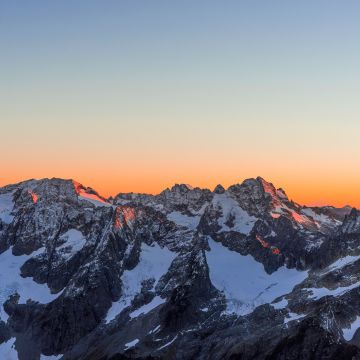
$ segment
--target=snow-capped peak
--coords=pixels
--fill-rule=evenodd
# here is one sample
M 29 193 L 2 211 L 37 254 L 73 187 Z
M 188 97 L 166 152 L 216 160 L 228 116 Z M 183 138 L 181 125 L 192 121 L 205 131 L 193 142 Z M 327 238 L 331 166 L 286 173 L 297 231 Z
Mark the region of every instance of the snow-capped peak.
M 172 186 L 171 191 L 189 191 L 194 190 L 194 187 L 190 186 L 192 185 L 186 184 L 174 184 L 176 185 Z
M 88 187 L 87 188 L 78 182 L 73 180 L 72 182 L 76 193 L 77 194 L 79 199 L 81 200 L 85 200 L 89 202 L 90 202 L 96 206 L 111 206 L 111 204 L 104 198 L 100 196 L 97 192 L 92 189 Z

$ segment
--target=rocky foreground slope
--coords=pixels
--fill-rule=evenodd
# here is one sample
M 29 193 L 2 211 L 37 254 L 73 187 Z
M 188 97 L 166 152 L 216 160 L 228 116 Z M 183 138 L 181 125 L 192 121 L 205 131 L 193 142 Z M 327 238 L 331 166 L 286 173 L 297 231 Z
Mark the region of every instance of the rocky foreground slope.
M 178 184 L 158 195 L 134 194 L 120 194 L 112 199 L 105 199 L 93 190 L 71 180 L 54 179 L 32 180 L 0 188 L 0 358 L 25 360 L 54 359 L 74 360 L 165 359 L 360 359 L 360 232 L 360 211 L 350 208 L 304 207 L 289 200 L 286 193 L 261 178 L 246 180 L 225 190 L 220 184 L 212 191 Z

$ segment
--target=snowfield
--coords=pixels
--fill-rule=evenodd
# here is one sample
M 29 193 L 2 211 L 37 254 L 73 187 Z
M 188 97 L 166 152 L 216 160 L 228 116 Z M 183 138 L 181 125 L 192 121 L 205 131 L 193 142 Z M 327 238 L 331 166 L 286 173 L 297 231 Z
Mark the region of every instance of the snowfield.
M 130 317 L 133 318 L 140 316 L 138 315 L 146 314 L 152 310 L 153 309 L 162 304 L 167 300 L 160 297 L 161 296 L 157 296 L 153 298 L 153 300 L 149 303 L 144 305 L 138 309 L 134 310 L 131 314 L 130 312 Z
M 111 204 L 106 202 L 96 195 L 94 194 L 89 194 L 85 192 L 81 192 L 78 197 L 79 199 L 80 200 L 87 201 L 98 207 L 99 206 L 105 206 L 109 207 L 112 206 Z
M 61 250 L 62 255 L 66 258 L 70 258 L 83 248 L 86 243 L 86 239 L 82 233 L 78 230 L 74 229 L 70 229 L 59 238 L 60 240 L 64 242 L 64 243 L 57 248 L 57 250 Z
M 135 340 L 129 342 L 125 344 L 125 350 L 126 350 L 135 346 L 139 341 L 139 339 L 135 339 Z
M 347 286 L 340 286 L 334 289 L 329 289 L 324 287 L 320 288 L 305 288 L 302 290 L 310 292 L 309 298 L 312 300 L 318 300 L 323 297 L 328 296 L 332 296 L 336 297 L 341 296 L 350 291 L 360 286 L 360 281 L 359 281 Z
M 13 192 L 9 192 L 11 193 L 0 194 L 0 220 L 7 224 L 11 223 L 13 219 L 13 217 L 11 214 L 12 211 L 14 206 L 13 197 Z
M 168 220 L 169 220 L 180 226 L 183 226 L 189 229 L 194 230 L 195 230 L 199 223 L 201 216 L 199 215 L 189 216 L 185 215 L 180 212 L 176 211 L 173 211 L 167 215 Z
M 337 220 L 333 219 L 332 219 L 328 216 L 324 214 L 317 214 L 313 209 L 309 208 L 305 208 L 303 209 L 302 210 L 302 214 L 303 213 L 309 217 L 311 217 L 318 225 L 325 224 L 332 226 L 334 222 L 335 223 L 339 225 L 341 222 Z
M 144 280 L 155 279 L 154 288 L 160 279 L 168 270 L 172 262 L 177 255 L 166 248 L 161 248 L 156 242 L 153 247 L 142 243 L 140 258 L 138 265 L 131 271 L 125 271 L 122 277 L 123 287 L 123 293 L 120 300 L 118 302 L 114 302 L 108 312 L 106 319 L 107 323 L 114 319 L 122 310 L 131 305 L 131 303 L 134 298 L 141 290 L 141 285 Z M 160 297 L 155 297 L 150 303 L 143 306 L 130 314 L 131 317 L 135 317 L 143 313 L 146 313 L 164 301 Z
M 210 238 L 209 241 L 210 251 L 206 253 L 210 278 L 215 287 L 219 290 L 224 292 L 228 303 L 227 308 L 227 313 L 235 313 L 239 315 L 245 315 L 251 312 L 258 306 L 266 303 L 270 303 L 278 297 L 289 293 L 295 286 L 303 281 L 309 274 L 305 271 L 299 271 L 282 267 L 270 275 L 266 273 L 262 264 L 256 261 L 251 255 L 244 256 L 234 251 L 230 250 L 221 244 L 216 242 Z
M 343 328 L 343 336 L 345 340 L 350 341 L 353 337 L 357 329 L 360 328 L 360 316 L 357 316 L 355 320 L 351 324 L 350 328 Z
M 0 358 L 4 360 L 18 360 L 18 354 L 15 348 L 14 344 L 16 339 L 14 338 L 12 338 L 8 340 L 8 341 L 1 344 L 0 345 Z
M 221 231 L 234 231 L 242 233 L 248 235 L 252 229 L 255 223 L 258 219 L 254 216 L 250 216 L 246 211 L 242 209 L 236 201 L 229 194 L 223 193 L 225 194 L 215 194 L 212 204 L 213 204 L 215 208 L 221 209 L 222 215 L 219 219 L 218 223 L 221 227 Z M 230 219 L 234 226 L 230 228 L 227 224 Z
M 339 259 L 329 266 L 324 273 L 325 274 L 329 272 L 335 271 L 343 268 L 354 263 L 358 260 L 360 259 L 360 255 L 356 256 L 349 256 L 349 255 Z
M 46 284 L 39 284 L 34 282 L 32 278 L 23 278 L 20 274 L 20 268 L 28 259 L 40 253 L 44 249 L 40 249 L 36 252 L 30 255 L 14 256 L 11 249 L 9 249 L 0 255 L 0 319 L 6 321 L 8 317 L 3 309 L 3 305 L 10 295 L 16 292 L 20 295 L 19 303 L 25 303 L 28 298 L 41 303 L 47 303 L 55 299 L 60 294 L 51 294 L 50 290 Z

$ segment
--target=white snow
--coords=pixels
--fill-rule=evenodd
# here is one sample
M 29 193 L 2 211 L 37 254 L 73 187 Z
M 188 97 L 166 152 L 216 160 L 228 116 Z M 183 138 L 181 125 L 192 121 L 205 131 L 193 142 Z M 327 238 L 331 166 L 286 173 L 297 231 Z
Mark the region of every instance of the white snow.
M 360 281 L 357 282 L 351 285 L 343 287 L 339 287 L 335 289 L 329 289 L 324 287 L 322 288 L 305 288 L 304 290 L 310 291 L 311 293 L 310 299 L 317 300 L 325 296 L 340 296 L 351 290 L 360 286 Z
M 4 223 L 9 224 L 11 223 L 14 217 L 11 214 L 12 211 L 14 206 L 13 197 L 13 192 L 9 192 L 11 193 L 0 194 L 0 218 Z
M 135 346 L 139 341 L 139 339 L 135 339 L 125 344 L 125 350 L 126 350 Z
M 158 350 L 160 350 L 167 347 L 173 343 L 177 338 L 177 334 L 173 339 L 159 348 Z
M 66 258 L 70 258 L 83 248 L 86 243 L 86 239 L 82 233 L 78 230 L 74 229 L 70 229 L 59 238 L 63 241 L 65 241 L 62 245 L 57 248 L 59 250 L 63 249 L 66 250 L 70 250 L 67 252 L 63 251 L 62 253 Z
M 360 255 L 356 256 L 346 256 L 342 258 L 339 259 L 329 266 L 328 267 L 325 271 L 325 274 L 329 272 L 337 270 L 342 268 L 346 266 L 351 264 L 360 259 Z
M 43 303 L 47 303 L 56 298 L 60 294 L 51 294 L 50 290 L 46 284 L 39 284 L 34 282 L 32 278 L 23 278 L 20 274 L 20 269 L 24 262 L 44 250 L 39 248 L 39 250 L 30 255 L 14 256 L 11 249 L 9 249 L 0 255 L 0 318 L 6 321 L 8 317 L 3 308 L 3 304 L 8 298 L 12 294 L 16 292 L 20 295 L 19 303 L 25 303 L 28 298 Z
M 212 203 L 215 208 L 219 208 L 222 212 L 222 216 L 220 217 L 218 222 L 222 229 L 222 231 L 234 231 L 239 232 L 245 234 L 249 234 L 253 227 L 255 223 L 258 219 L 254 216 L 250 216 L 247 212 L 240 207 L 236 200 L 232 198 L 230 194 L 226 193 L 221 194 L 215 194 Z M 234 225 L 233 227 L 230 227 L 225 223 L 232 218 Z
M 342 329 L 343 333 L 343 336 L 345 340 L 350 341 L 353 337 L 357 329 L 360 328 L 360 316 L 357 316 L 353 323 L 351 323 L 350 328 L 344 328 Z
M 292 291 L 293 287 L 304 280 L 308 274 L 304 271 L 299 271 L 282 267 L 270 275 L 266 273 L 262 264 L 256 261 L 250 255 L 244 256 L 236 252 L 229 249 L 209 238 L 209 245 L 211 250 L 206 253 L 208 266 L 211 281 L 216 288 L 224 292 L 227 300 L 227 312 L 242 315 L 250 313 L 259 305 L 272 302 L 275 299 Z
M 112 206 L 111 204 L 106 202 L 99 197 L 93 194 L 88 194 L 84 192 L 82 194 L 77 197 L 81 200 L 84 200 L 90 202 L 96 206 L 105 206 L 109 207 Z
M 288 305 L 288 301 L 284 296 L 280 301 L 271 304 L 274 308 L 278 310 L 278 309 L 282 309 L 287 307 Z
M 147 304 L 146 304 L 130 313 L 130 317 L 133 318 L 134 318 L 142 314 L 146 314 L 159 305 L 165 302 L 165 299 L 163 299 L 159 296 L 155 296 L 151 302 Z
M 300 214 L 300 213 L 290 208 L 285 204 L 284 203 L 280 203 L 280 204 L 275 206 L 273 210 L 270 214 L 273 218 L 277 218 L 281 216 L 282 215 L 289 216 L 287 217 L 291 216 L 292 220 L 300 227 L 301 227 L 302 229 L 303 225 L 310 225 L 314 222 L 304 214 Z
M 287 316 L 284 320 L 284 324 L 286 324 L 290 322 L 291 321 L 298 320 L 305 317 L 307 315 L 303 314 L 296 314 L 298 313 L 289 312 Z
M 56 360 L 60 359 L 63 355 L 52 355 L 48 356 L 41 354 L 40 356 L 40 360 Z
M 336 224 L 340 224 L 341 222 L 337 220 L 331 218 L 324 214 L 320 214 L 316 213 L 313 209 L 309 208 L 303 208 L 301 212 L 310 217 L 316 222 L 318 226 L 322 224 L 325 224 L 331 226 Z
M 149 332 L 149 334 L 151 334 L 155 333 L 160 329 L 161 325 L 157 325 L 156 327 Z
M 145 280 L 154 278 L 155 280 L 154 286 L 167 271 L 177 254 L 165 248 L 161 248 L 156 242 L 153 246 L 149 246 L 143 243 L 141 247 L 140 259 L 138 265 L 133 269 L 129 271 L 124 271 L 122 276 L 123 288 L 123 294 L 120 300 L 113 303 L 107 314 L 106 321 L 107 323 L 114 319 L 122 310 L 131 305 L 131 303 L 134 298 L 141 290 L 141 283 Z M 160 301 L 155 299 L 152 301 Z M 149 311 L 147 307 L 145 310 Z
M 309 252 L 316 248 L 319 248 L 324 242 L 324 238 L 318 238 L 314 239 L 310 237 L 309 238 L 308 240 L 307 238 L 307 242 L 305 248 L 306 251 Z
M 95 194 L 87 193 L 81 184 L 77 182 L 73 181 L 74 187 L 78 195 L 78 199 L 87 201 L 95 205 L 96 206 L 111 206 L 113 205 L 108 202 L 103 200 L 102 198 Z
M 14 348 L 15 338 L 12 338 L 7 341 L 7 342 L 0 344 L 0 359 L 5 360 L 18 360 L 18 355 L 16 349 Z
M 201 216 L 199 215 L 189 216 L 185 215 L 180 212 L 176 211 L 173 211 L 167 215 L 168 220 L 172 221 L 178 225 L 183 226 L 192 230 L 195 230 L 199 223 Z
M 279 198 L 283 199 L 288 200 L 288 198 L 284 191 L 282 189 L 278 189 L 276 190 L 276 194 Z

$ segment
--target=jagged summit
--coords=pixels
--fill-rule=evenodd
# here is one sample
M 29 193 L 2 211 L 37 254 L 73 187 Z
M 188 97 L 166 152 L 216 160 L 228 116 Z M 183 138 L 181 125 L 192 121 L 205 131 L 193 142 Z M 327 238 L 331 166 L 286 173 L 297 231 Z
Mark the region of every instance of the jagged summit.
M 360 211 L 355 208 L 352 208 L 349 214 L 346 215 L 342 225 L 341 226 L 340 231 L 345 234 L 360 234 Z
M 213 192 L 217 194 L 221 194 L 225 192 L 225 188 L 220 184 L 219 184 L 214 188 Z

